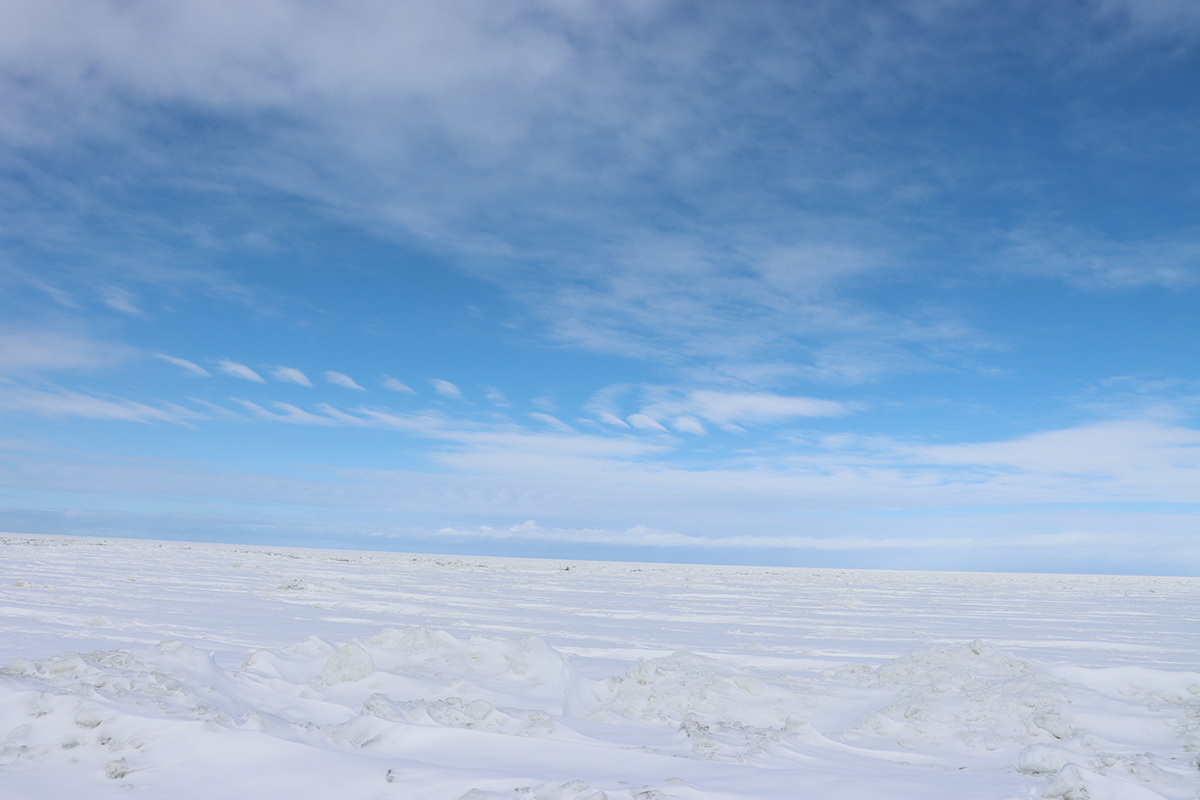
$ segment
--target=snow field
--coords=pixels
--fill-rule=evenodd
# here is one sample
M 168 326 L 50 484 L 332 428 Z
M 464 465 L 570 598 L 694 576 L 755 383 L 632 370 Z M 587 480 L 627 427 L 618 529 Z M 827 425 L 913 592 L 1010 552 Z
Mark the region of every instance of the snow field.
M 1169 578 L 962 575 L 544 562 L 10 536 L 1 543 L 0 644 L 0 797 L 209 797 L 220 794 L 297 798 L 324 797 L 573 800 L 755 798 L 1049 798 L 1105 800 L 1200 798 L 1200 673 L 1184 666 L 1200 665 L 1200 580 Z M 1040 608 L 1041 637 L 1029 618 L 1013 612 Z

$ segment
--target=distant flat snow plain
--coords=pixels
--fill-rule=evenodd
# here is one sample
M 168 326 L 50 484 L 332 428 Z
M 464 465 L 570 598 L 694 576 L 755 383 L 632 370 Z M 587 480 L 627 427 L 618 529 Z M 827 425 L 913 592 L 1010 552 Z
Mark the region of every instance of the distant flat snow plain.
M 906 572 L 551 561 L 2 534 L 0 561 L 0 796 L 8 800 L 72 798 L 384 798 L 462 800 L 724 800 L 728 798 L 1153 800 L 1200 797 L 1200 578 Z

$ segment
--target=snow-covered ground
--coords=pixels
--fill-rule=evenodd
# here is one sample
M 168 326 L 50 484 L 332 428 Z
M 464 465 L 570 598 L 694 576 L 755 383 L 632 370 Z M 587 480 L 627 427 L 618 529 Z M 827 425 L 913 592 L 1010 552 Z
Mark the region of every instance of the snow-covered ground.
M 119 797 L 398 798 L 557 800 L 772 798 L 1061 798 L 1065 800 L 1200 798 L 1200 578 L 894 572 L 570 562 L 9 535 L 0 537 L 0 705 L 0 795 L 4 800 Z

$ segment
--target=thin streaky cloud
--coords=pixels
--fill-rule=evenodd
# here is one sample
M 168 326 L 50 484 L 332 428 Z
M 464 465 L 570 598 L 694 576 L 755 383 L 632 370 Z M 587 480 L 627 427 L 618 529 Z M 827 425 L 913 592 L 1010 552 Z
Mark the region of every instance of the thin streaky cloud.
M 126 314 L 137 316 L 143 315 L 142 310 L 135 305 L 135 296 L 127 290 L 117 287 L 110 286 L 101 291 L 100 298 L 105 305 L 114 310 Z
M 138 353 L 128 346 L 99 341 L 87 337 L 40 329 L 0 331 L 0 376 L 8 376 L 67 370 L 91 370 L 113 366 L 135 357 Z
M 310 380 L 302 371 L 290 367 L 280 366 L 271 372 L 271 377 L 277 381 L 289 383 L 309 387 L 313 386 Z
M 675 402 L 666 401 L 643 408 L 641 412 L 652 417 L 673 416 L 693 416 L 718 425 L 736 425 L 740 423 L 768 423 L 797 418 L 842 417 L 851 411 L 851 407 L 839 402 L 807 397 L 785 396 L 769 393 L 735 393 L 701 390 L 691 392 L 684 398 Z
M 448 381 L 434 378 L 429 380 L 437 393 L 445 397 L 456 399 L 463 399 L 461 392 L 457 385 Z
M 334 371 L 326 371 L 324 374 L 328 383 L 345 388 L 360 391 L 366 391 L 363 387 L 358 384 L 350 377 L 342 373 Z
M 667 430 L 663 425 L 653 418 L 645 414 L 639 413 L 635 413 L 626 418 L 629 425 L 642 430 L 651 430 L 661 432 L 666 432 Z
M 245 365 L 225 359 L 219 362 L 219 368 L 228 375 L 258 383 L 267 383 L 259 374 L 249 367 Z
M 156 407 L 123 398 L 97 397 L 67 390 L 46 391 L 20 387 L 0 388 L 0 413 L 28 413 L 46 417 L 77 417 L 89 419 L 147 423 L 172 423 L 191 427 L 191 422 L 206 419 L 206 415 L 169 403 Z
M 203 377 L 211 377 L 210 373 L 202 367 L 189 360 L 160 353 L 153 353 L 154 357 L 166 362 L 182 368 L 195 375 Z
M 383 387 L 389 390 L 401 393 L 414 394 L 418 394 L 410 386 L 390 376 L 384 375 L 380 382 Z
M 275 413 L 252 401 L 234 397 L 230 400 L 242 406 L 260 419 L 277 422 L 305 425 L 332 427 L 340 425 L 339 421 L 308 412 L 290 404 L 279 402 L 272 402 L 271 405 L 284 413 Z
M 28 278 L 28 282 L 32 286 L 48 295 L 57 304 L 67 308 L 76 309 L 80 307 L 79 304 L 71 293 L 43 281 L 32 278 Z
M 571 433 L 576 432 L 574 428 L 553 416 L 542 412 L 531 412 L 529 417 L 545 424 L 556 430 L 566 433 Z
M 707 432 L 702 423 L 694 417 L 686 416 L 681 416 L 672 420 L 671 426 L 681 432 L 691 433 L 704 436 Z

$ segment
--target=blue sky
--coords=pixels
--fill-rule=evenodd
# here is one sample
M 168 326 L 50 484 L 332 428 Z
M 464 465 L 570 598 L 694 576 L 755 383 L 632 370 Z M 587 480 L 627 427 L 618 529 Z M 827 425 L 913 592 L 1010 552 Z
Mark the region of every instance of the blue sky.
M 0 530 L 564 557 L 903 568 L 1200 574 L 1200 146 L 1200 6 L 1185 0 L 1066 2 L 509 2 L 314 3 L 283 0 L 0 4 Z

